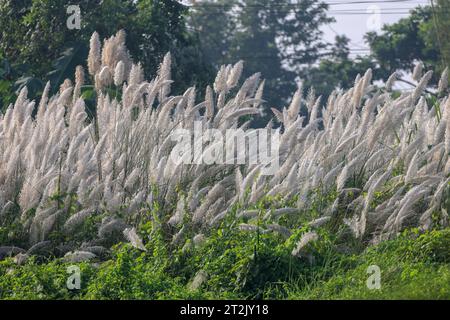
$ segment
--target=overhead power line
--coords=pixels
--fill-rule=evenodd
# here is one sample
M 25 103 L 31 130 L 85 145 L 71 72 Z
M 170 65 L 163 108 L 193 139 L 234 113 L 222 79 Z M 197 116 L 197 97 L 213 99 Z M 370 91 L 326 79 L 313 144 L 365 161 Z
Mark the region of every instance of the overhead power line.
M 302 9 L 315 8 L 314 6 L 305 8 L 299 3 L 273 4 L 266 5 L 258 4 L 247 4 L 243 6 L 228 4 L 206 3 L 193 5 L 192 8 L 200 9 L 204 10 L 204 14 L 223 14 L 222 10 L 237 7 L 235 8 L 254 9 L 256 10 L 261 9 L 273 9 L 280 12 L 286 12 L 297 9 Z M 343 4 L 365 4 L 388 3 L 396 3 L 398 2 L 414 4 L 414 7 L 389 7 L 379 8 L 379 13 L 384 14 L 408 14 L 418 6 L 425 6 L 429 5 L 428 2 L 410 2 L 411 0 L 378 0 L 373 1 L 361 0 L 359 1 L 351 1 L 330 3 L 325 2 L 330 5 Z M 369 8 L 359 8 L 346 8 L 340 9 L 338 8 L 325 10 L 329 14 L 337 15 L 341 14 L 345 15 L 352 14 L 374 14 L 366 11 Z
M 327 13 L 331 15 L 372 15 L 376 13 L 378 13 L 384 15 L 406 15 L 411 13 L 411 11 L 403 10 L 405 11 L 399 11 L 401 10 L 395 11 L 387 11 L 381 10 L 376 12 L 368 11 L 338 11 L 328 10 Z M 209 15 L 213 15 L 224 14 L 221 12 L 207 12 L 205 14 Z M 450 12 L 450 11 L 441 11 L 444 12 Z
M 339 5 L 360 4 L 370 4 L 393 3 L 401 3 L 422 4 L 426 4 L 426 0 L 424 1 L 415 2 L 414 0 L 358 0 L 356 1 L 343 1 L 331 2 L 323 1 L 315 3 L 320 4 L 321 2 L 327 4 L 331 6 Z M 255 8 L 280 7 L 289 8 L 287 7 L 296 8 L 301 7 L 301 2 L 299 3 L 285 3 L 287 4 L 272 3 L 268 5 L 260 4 L 246 4 L 241 7 L 250 8 Z M 197 2 L 190 7 L 211 8 L 230 8 L 238 5 L 232 4 L 211 3 L 207 2 Z

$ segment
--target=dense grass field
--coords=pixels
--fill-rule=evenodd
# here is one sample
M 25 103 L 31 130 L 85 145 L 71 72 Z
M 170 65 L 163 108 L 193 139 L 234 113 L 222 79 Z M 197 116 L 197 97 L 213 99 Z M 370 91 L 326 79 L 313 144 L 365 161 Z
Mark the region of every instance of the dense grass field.
M 336 90 L 325 103 L 311 91 L 306 96 L 300 87 L 287 108 L 271 109 L 273 118 L 262 131 L 273 132 L 269 140 L 276 148 L 268 162 L 237 162 L 243 158 L 221 139 L 228 131 L 253 133 L 252 119 L 270 110 L 263 107 L 264 82 L 258 73 L 241 82 L 243 62 L 221 67 L 213 85 L 200 94 L 196 87 L 188 88 L 183 95 L 171 96 L 171 54 L 166 55 L 155 78 L 149 82 L 144 79 L 142 65 L 133 63 L 125 46 L 125 32 L 120 32 L 102 43 L 97 33 L 92 35 L 87 76 L 82 67 L 76 67 L 75 83 L 67 79 L 55 96 L 49 96 L 49 83 L 39 102 L 29 100 L 27 88 L 22 89 L 16 102 L 0 115 L 0 299 L 372 299 L 450 299 L 450 228 L 450 98 L 447 91 L 448 69 L 442 76 L 440 88 L 435 94 L 425 91 L 433 73 L 418 66 L 414 71 L 416 84 L 413 90 L 401 93 L 391 90 L 397 75 L 391 75 L 384 87 L 372 85 L 372 70 L 356 77 L 354 87 L 346 91 Z M 248 146 L 248 157 L 267 155 L 258 148 L 251 151 L 252 142 L 234 143 L 234 136 L 231 145 Z M 223 155 L 231 149 L 231 163 L 211 161 L 212 155 Z M 180 130 L 186 133 L 189 143 L 181 145 L 173 136 Z M 199 124 L 210 131 L 198 136 L 195 129 Z M 275 164 L 275 169 L 267 174 L 266 169 Z

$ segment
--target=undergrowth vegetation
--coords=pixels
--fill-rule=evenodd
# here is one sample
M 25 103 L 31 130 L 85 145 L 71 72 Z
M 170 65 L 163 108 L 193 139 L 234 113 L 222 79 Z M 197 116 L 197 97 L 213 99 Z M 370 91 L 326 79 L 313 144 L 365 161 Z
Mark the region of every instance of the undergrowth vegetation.
M 378 245 L 364 249 L 357 247 L 345 247 L 325 229 L 318 230 L 322 237 L 309 250 L 315 257 L 314 263 L 290 255 L 291 245 L 299 236 L 293 236 L 286 244 L 274 234 L 267 234 L 262 237 L 233 229 L 223 230 L 211 235 L 202 247 L 184 251 L 169 252 L 163 242 L 154 241 L 146 245 L 148 252 L 143 252 L 125 244 L 115 246 L 108 261 L 100 264 L 83 262 L 76 263 L 81 273 L 81 290 L 67 290 L 66 283 L 68 276 L 67 267 L 75 264 L 65 262 L 60 259 L 39 262 L 32 258 L 20 267 L 10 258 L 0 262 L 0 299 L 247 299 L 251 298 L 270 299 L 448 299 L 450 295 L 450 255 L 448 248 L 450 229 L 423 232 L 417 229 L 405 230 L 396 240 L 388 240 Z M 366 285 L 368 276 L 367 269 L 371 265 L 378 265 L 381 270 L 381 289 L 369 290 Z
M 447 70 L 435 95 L 425 91 L 432 72 L 423 73 L 419 64 L 413 72 L 418 85 L 413 91 L 395 94 L 390 91 L 397 75 L 391 76 L 383 89 L 371 85 L 371 70 L 356 78 L 354 88 L 345 92 L 337 91 L 324 103 L 310 91 L 305 98 L 300 87 L 287 108 L 272 110 L 274 117 L 267 125 L 279 138 L 278 160 L 280 167 L 271 175 L 262 174 L 267 163 L 207 163 L 201 160 L 230 147 L 209 136 L 194 142 L 203 150 L 190 164 L 174 161 L 173 152 L 180 152 L 172 134 L 178 129 L 194 130 L 196 122 L 225 136 L 228 129 L 249 130 L 252 118 L 262 113 L 264 82 L 257 73 L 239 85 L 243 63 L 222 67 L 212 88 L 207 87 L 204 101 L 196 104 L 199 94 L 194 86 L 180 96 L 170 96 L 170 54 L 166 55 L 155 78 L 149 82 L 143 79 L 142 65 L 133 63 L 124 45 L 125 33 L 120 33 L 101 44 L 96 33 L 92 37 L 88 62 L 90 79 L 94 84 L 96 105 L 93 109 L 86 106 L 84 92 L 86 75 L 81 67 L 76 70 L 75 83 L 67 79 L 56 96 L 48 97 L 48 85 L 38 105 L 28 100 L 26 87 L 0 119 L 0 261 L 0 298 L 86 298 L 125 299 L 212 298 L 371 298 L 422 297 L 449 298 L 448 247 L 449 243 L 448 214 L 450 207 L 450 99 L 447 95 Z M 370 291 L 365 286 L 367 266 L 380 266 L 383 276 L 382 290 Z M 66 289 L 67 265 L 80 265 L 83 282 L 80 291 Z M 186 150 L 177 156 L 184 158 L 189 154 Z

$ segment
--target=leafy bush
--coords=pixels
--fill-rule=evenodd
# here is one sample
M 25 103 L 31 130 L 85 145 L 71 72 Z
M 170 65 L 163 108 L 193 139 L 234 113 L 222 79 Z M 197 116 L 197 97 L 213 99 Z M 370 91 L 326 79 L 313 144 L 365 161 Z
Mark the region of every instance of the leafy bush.
M 448 299 L 450 295 L 450 275 L 448 245 L 450 234 L 449 228 L 422 233 L 417 229 L 405 231 L 398 239 L 390 240 L 369 248 L 361 253 L 343 253 L 338 251 L 339 240 L 329 238 L 325 229 L 320 230 L 321 238 L 310 248 L 317 259 L 312 263 L 289 254 L 291 249 L 273 235 L 262 235 L 257 251 L 252 245 L 256 243 L 253 235 L 243 232 L 220 233 L 211 237 L 201 248 L 185 253 L 180 252 L 169 256 L 157 256 L 153 254 L 140 252 L 127 244 L 115 247 L 111 260 L 98 264 L 79 263 L 81 274 L 81 290 L 68 290 L 66 286 L 68 264 L 56 259 L 39 265 L 33 258 L 20 267 L 10 259 L 0 262 L 0 299 L 226 299 L 264 298 L 277 299 L 355 299 L 430 299 Z M 371 265 L 378 265 L 381 270 L 381 290 L 370 290 L 366 287 L 367 269 Z M 192 289 L 192 279 L 200 268 L 209 275 L 199 287 Z

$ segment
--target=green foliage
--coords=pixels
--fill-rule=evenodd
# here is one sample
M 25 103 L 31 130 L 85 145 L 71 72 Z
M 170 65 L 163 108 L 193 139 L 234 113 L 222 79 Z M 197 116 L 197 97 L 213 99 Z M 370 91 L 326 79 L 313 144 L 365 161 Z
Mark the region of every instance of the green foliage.
M 139 233 L 145 244 L 146 252 L 135 249 L 131 245 L 120 243 L 112 248 L 107 261 L 75 264 L 81 268 L 82 284 L 80 290 L 69 290 L 66 285 L 68 264 L 51 256 L 44 259 L 32 256 L 24 265 L 18 265 L 10 258 L 0 262 L 0 299 L 253 299 L 346 299 L 449 298 L 450 258 L 448 247 L 450 240 L 450 228 L 425 232 L 414 229 L 405 231 L 397 238 L 372 246 L 359 239 L 355 239 L 342 222 L 345 213 L 337 212 L 329 223 L 314 229 L 306 223 L 321 215 L 322 210 L 341 196 L 334 190 L 324 192 L 317 190 L 310 195 L 311 202 L 307 209 L 299 214 L 263 220 L 262 216 L 269 210 L 293 206 L 298 200 L 297 196 L 283 201 L 279 196 L 262 198 L 252 209 L 260 210 L 255 218 L 238 218 L 236 214 L 242 209 L 239 204 L 232 207 L 218 228 L 207 231 L 187 223 L 185 232 L 179 244 L 172 243 L 174 230 L 168 229 L 161 219 L 161 208 L 156 201 L 152 210 L 146 213 L 146 218 L 139 228 Z M 48 238 L 58 243 L 62 240 L 80 244 L 95 235 L 102 215 L 98 214 L 86 220 L 69 238 L 57 228 Z M 22 240 L 21 227 L 13 223 L 9 227 L 0 229 L 0 242 L 5 245 L 18 245 Z M 369 290 L 366 285 L 367 268 L 372 265 L 380 266 L 382 273 L 382 290 Z M 316 232 L 319 239 L 308 244 L 299 256 L 293 256 L 292 252 L 304 234 L 312 231 Z M 275 232 L 267 232 L 267 224 L 277 223 L 290 229 L 292 233 L 288 236 Z M 201 271 L 207 276 L 195 289 L 190 286 L 193 280 Z M 67 215 L 78 211 L 76 198 L 72 195 L 72 201 L 67 207 Z M 375 204 L 390 194 L 389 185 L 385 191 L 376 193 L 374 200 Z M 261 228 L 256 230 L 241 230 L 237 227 L 241 223 L 247 223 Z M 200 232 L 205 232 L 203 242 L 197 243 L 192 239 Z M 55 195 L 51 199 L 56 202 L 68 197 Z
M 68 290 L 66 286 L 68 264 L 58 259 L 39 264 L 31 257 L 24 266 L 17 266 L 11 258 L 0 262 L 0 299 L 218 299 L 244 299 L 253 298 L 276 299 L 426 299 L 432 298 L 445 299 L 450 298 L 450 255 L 448 249 L 450 238 L 450 229 L 421 232 L 416 229 L 406 231 L 396 239 L 387 241 L 375 246 L 371 246 L 361 253 L 353 250 L 344 252 L 339 248 L 342 240 L 323 229 L 318 229 L 319 239 L 307 249 L 315 258 L 313 262 L 303 258 L 293 257 L 290 253 L 298 240 L 309 229 L 300 227 L 286 242 L 278 234 L 259 234 L 220 227 L 202 246 L 187 251 L 179 250 L 172 251 L 158 247 L 167 245 L 159 241 L 148 241 L 147 252 L 141 252 L 128 245 L 119 245 L 114 248 L 112 258 L 104 263 L 78 263 L 81 273 L 81 290 Z M 367 269 L 371 265 L 378 265 L 381 270 L 381 290 L 370 290 L 366 287 Z M 194 290 L 188 285 L 199 270 L 205 271 L 208 276 L 204 284 Z
M 35 95 L 41 92 L 43 85 L 41 81 L 33 76 L 27 75 L 28 65 L 24 64 L 11 64 L 11 62 L 3 56 L 2 52 L 0 50 L 0 58 L 1 62 L 0 67 L 0 112 L 7 108 L 9 105 L 14 104 L 17 97 L 17 93 L 25 86 L 27 86 L 28 90 L 31 95 Z
M 366 35 L 366 39 L 371 48 L 372 54 L 379 65 L 379 69 L 388 74 L 400 69 L 409 70 L 413 67 L 416 60 L 421 60 L 424 64 L 426 69 L 435 71 L 432 83 L 436 85 L 439 79 L 441 73 L 450 63 L 450 48 L 449 27 L 448 23 L 449 19 L 449 4 L 445 1 L 437 1 L 438 5 L 434 9 L 430 6 L 426 7 L 419 7 L 411 11 L 410 16 L 401 19 L 396 23 L 384 26 L 382 32 L 378 34 L 371 32 Z
M 365 39 L 371 50 L 370 54 L 366 56 L 358 56 L 353 59 L 349 57 L 349 39 L 344 36 L 337 36 L 330 53 L 323 56 L 318 66 L 310 68 L 308 73 L 304 77 L 306 88 L 313 87 L 317 93 L 326 98 L 334 90 L 338 88 L 347 89 L 354 85 L 354 80 L 357 74 L 362 74 L 370 67 L 373 71 L 373 79 L 386 81 L 390 75 L 396 71 L 402 70 L 410 71 L 418 60 L 423 62 L 426 70 L 434 70 L 434 75 L 430 85 L 437 85 L 442 71 L 450 65 L 450 32 L 449 17 L 450 7 L 448 1 L 438 0 L 433 11 L 431 6 L 415 8 L 408 17 L 400 19 L 397 23 L 383 25 L 382 32 L 370 32 L 365 35 Z
M 50 82 L 52 86 L 53 92 L 57 91 L 60 84 L 66 79 L 70 79 L 72 76 L 76 67 L 84 64 L 84 60 L 88 53 L 88 47 L 83 43 L 75 43 L 69 46 L 62 52 L 61 56 L 56 59 L 52 62 L 52 71 L 47 73 L 46 78 Z
M 384 25 L 382 34 L 377 34 L 373 32 L 367 34 L 366 38 L 370 45 L 375 57 L 380 64 L 381 68 L 391 73 L 398 69 L 411 69 L 415 59 L 419 59 L 426 63 L 426 68 L 437 66 L 436 65 L 439 55 L 438 47 L 434 44 L 430 47 L 426 39 L 430 35 L 423 32 L 424 25 L 430 22 L 432 13 L 430 7 L 415 9 L 409 17 L 402 19 L 398 22 L 391 25 Z
M 194 26 L 205 49 L 205 56 L 217 67 L 226 64 L 234 63 L 239 60 L 245 60 L 244 78 L 260 71 L 266 82 L 264 95 L 268 107 L 282 108 L 288 101 L 284 100 L 296 90 L 296 83 L 298 76 L 303 77 L 307 74 L 308 67 L 319 59 L 321 50 L 327 46 L 321 39 L 322 33 L 319 27 L 332 21 L 326 14 L 327 4 L 313 0 L 304 0 L 288 3 L 284 0 L 262 0 L 238 1 L 221 0 L 200 2 L 191 13 L 190 23 Z
M 94 274 L 95 269 L 93 266 L 86 263 L 77 264 L 82 275 L 81 282 L 81 291 L 76 290 L 72 291 L 67 289 L 66 281 L 70 274 L 66 272 L 69 265 L 57 260 L 50 261 L 42 264 L 37 263 L 34 258 L 30 258 L 25 265 L 19 267 L 10 259 L 0 262 L 0 299 L 79 299 L 84 292 L 84 284 L 89 283 L 91 278 Z
M 342 258 L 346 268 L 336 268 L 332 277 L 316 282 L 313 287 L 306 290 L 297 286 L 288 286 L 288 298 L 293 299 L 450 299 L 450 254 L 448 250 L 448 245 L 450 241 L 450 228 L 439 231 L 438 230 L 422 233 L 416 229 L 405 231 L 398 239 L 387 241 L 368 249 L 360 255 L 354 255 Z M 381 290 L 369 290 L 365 284 L 369 276 L 366 269 L 372 265 L 380 266 L 381 273 Z
M 8 103 L 14 101 L 16 91 L 25 85 L 29 86 L 29 96 L 33 98 L 39 96 L 46 81 L 51 80 L 53 92 L 57 91 L 61 83 L 67 78 L 72 79 L 76 65 L 86 65 L 88 43 L 93 32 L 97 31 L 102 39 L 109 37 L 121 29 L 127 31 L 127 45 L 134 60 L 141 62 L 148 77 L 154 76 L 163 56 L 170 50 L 173 58 L 173 70 L 174 90 L 179 93 L 182 88 L 197 84 L 203 87 L 207 81 L 211 80 L 211 68 L 205 63 L 195 35 L 188 32 L 184 20 L 187 13 L 186 7 L 173 0 L 150 0 L 128 1 L 111 0 L 101 1 L 84 0 L 75 2 L 64 0 L 29 0 L 17 1 L 1 0 L 0 8 L 0 59 L 6 59 L 15 73 L 0 69 L 0 79 L 1 107 L 6 108 Z M 67 7 L 74 4 L 79 5 L 81 12 L 81 29 L 69 30 L 66 25 L 69 16 L 66 12 Z
M 386 78 L 390 75 L 377 67 L 376 60 L 369 56 L 359 56 L 353 59 L 349 57 L 350 52 L 349 45 L 350 39 L 344 36 L 336 36 L 334 45 L 330 54 L 325 55 L 320 61 L 318 65 L 310 68 L 309 72 L 305 74 L 303 79 L 305 88 L 314 88 L 317 95 L 321 95 L 326 99 L 335 89 L 347 89 L 353 86 L 355 79 L 358 74 L 362 75 L 369 68 L 374 69 L 374 78 Z

